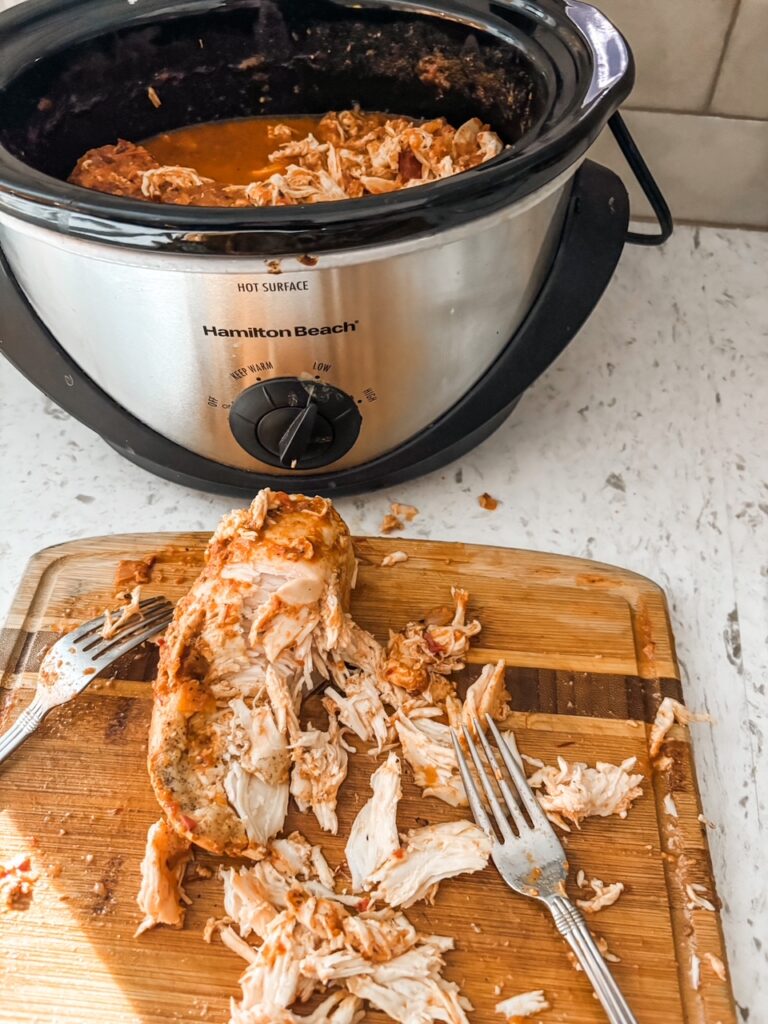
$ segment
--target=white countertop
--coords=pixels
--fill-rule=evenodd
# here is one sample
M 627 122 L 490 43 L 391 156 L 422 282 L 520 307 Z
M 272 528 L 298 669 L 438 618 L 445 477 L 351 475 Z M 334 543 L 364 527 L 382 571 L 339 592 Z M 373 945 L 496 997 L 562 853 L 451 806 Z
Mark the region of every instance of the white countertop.
M 354 533 L 375 533 L 390 498 L 415 504 L 422 511 L 405 535 L 501 544 L 583 556 L 628 567 L 661 582 L 669 597 L 689 706 L 712 714 L 714 726 L 694 726 L 696 760 L 706 816 L 717 823 L 710 836 L 735 993 L 744 1022 L 768 1023 L 768 872 L 766 868 L 768 797 L 768 307 L 765 285 L 768 234 L 682 227 L 662 250 L 629 248 L 604 299 L 586 327 L 554 367 L 538 381 L 506 424 L 478 449 L 445 470 L 395 490 L 338 502 Z M 212 528 L 232 499 L 200 494 L 155 478 L 122 460 L 97 437 L 46 400 L 0 358 L 0 619 L 28 557 L 39 548 L 74 538 L 116 532 Z M 476 497 L 485 490 L 503 502 L 494 513 L 479 509 Z

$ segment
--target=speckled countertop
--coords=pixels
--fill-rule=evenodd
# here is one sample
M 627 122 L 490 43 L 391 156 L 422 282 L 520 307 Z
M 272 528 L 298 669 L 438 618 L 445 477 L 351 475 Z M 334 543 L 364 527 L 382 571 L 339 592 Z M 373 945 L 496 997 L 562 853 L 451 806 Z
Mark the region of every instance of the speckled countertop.
M 705 811 L 716 825 L 710 836 L 735 991 L 744 1022 L 768 1023 L 768 874 L 765 864 L 768 787 L 768 420 L 768 302 L 765 289 L 768 235 L 722 230 L 681 228 L 663 250 L 629 248 L 603 301 L 576 341 L 530 391 L 511 419 L 481 447 L 443 471 L 396 490 L 338 502 L 354 533 L 375 532 L 390 497 L 417 505 L 422 513 L 409 529 L 409 536 L 493 543 L 579 555 L 625 566 L 661 582 L 669 596 L 689 706 L 712 713 L 714 726 L 695 727 L 695 752 Z M 41 396 L 4 361 L 0 362 L 0 618 L 29 556 L 39 548 L 73 538 L 115 532 L 212 528 L 232 500 L 200 494 L 157 479 L 122 460 L 94 435 Z M 485 490 L 502 501 L 495 513 L 480 510 L 476 497 Z

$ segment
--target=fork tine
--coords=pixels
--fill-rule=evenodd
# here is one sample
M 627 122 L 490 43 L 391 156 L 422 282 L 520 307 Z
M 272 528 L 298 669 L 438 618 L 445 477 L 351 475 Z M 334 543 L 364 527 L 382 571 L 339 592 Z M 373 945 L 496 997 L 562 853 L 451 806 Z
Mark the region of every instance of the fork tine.
M 124 629 L 95 649 L 89 652 L 89 656 L 95 661 L 106 657 L 113 659 L 152 636 L 168 625 L 172 618 L 172 609 L 170 605 L 159 609 L 151 615 L 132 624 L 130 628 Z
M 462 729 L 489 805 L 497 825 L 505 840 L 514 840 L 516 836 L 512 830 L 507 817 L 496 794 L 479 752 L 466 726 L 462 724 Z
M 514 783 L 520 798 L 528 811 L 535 828 L 545 828 L 554 834 L 552 827 L 528 783 L 524 772 L 509 750 L 491 716 L 486 716 L 489 727 L 496 741 L 503 761 Z
M 101 615 L 82 624 L 78 627 L 67 634 L 66 639 L 69 643 L 73 643 L 83 640 L 92 633 L 97 630 L 103 628 L 105 621 L 105 616 Z M 143 600 L 139 603 L 139 607 L 142 613 L 153 610 L 153 606 L 163 603 L 168 604 L 167 599 L 161 595 L 157 595 Z M 119 610 L 112 610 L 113 615 L 119 614 Z
M 489 836 L 495 840 L 495 836 L 490 819 L 487 814 L 483 805 L 481 797 L 470 771 L 456 731 L 451 728 L 451 734 L 460 773 L 465 789 L 469 805 L 476 822 Z
M 140 629 L 142 625 L 152 621 L 160 614 L 164 615 L 169 613 L 172 609 L 172 604 L 162 597 L 159 602 L 155 600 L 150 608 L 142 608 L 140 614 L 132 615 L 112 637 L 105 638 L 98 634 L 90 638 L 82 647 L 82 652 L 91 654 L 95 652 L 101 652 L 106 644 L 118 642 Z
M 172 621 L 172 616 L 162 619 L 158 619 L 141 633 L 136 634 L 129 639 L 92 658 L 95 664 L 110 664 L 137 647 L 142 643 L 163 631 Z
M 494 773 L 510 814 L 519 832 L 530 829 L 530 826 L 522 813 L 519 803 L 512 792 L 505 778 L 488 739 L 478 720 L 474 719 L 475 726 L 491 768 Z M 502 738 L 502 745 L 506 745 Z

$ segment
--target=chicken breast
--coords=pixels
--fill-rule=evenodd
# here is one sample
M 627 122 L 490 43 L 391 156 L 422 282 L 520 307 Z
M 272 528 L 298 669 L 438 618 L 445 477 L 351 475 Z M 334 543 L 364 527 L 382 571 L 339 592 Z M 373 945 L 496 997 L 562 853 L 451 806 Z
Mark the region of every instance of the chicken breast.
M 334 721 L 326 734 L 301 732 L 298 715 L 302 694 L 319 678 L 332 678 L 341 692 L 359 673 L 377 679 L 382 651 L 372 637 L 357 628 L 348 615 L 349 594 L 357 569 L 350 538 L 344 523 L 326 499 L 261 491 L 249 508 L 233 512 L 223 519 L 209 543 L 204 569 L 178 607 L 161 648 L 149 741 L 148 765 L 153 787 L 169 823 L 181 836 L 215 853 L 260 857 L 270 837 L 281 829 L 287 809 L 290 770 L 294 763 L 294 795 L 333 828 L 336 793 L 346 771 L 346 752 Z M 326 768 L 334 761 L 334 784 L 318 787 L 312 775 L 320 765 Z
M 492 843 L 489 836 L 475 824 L 467 821 L 448 821 L 409 831 L 403 846 L 395 851 L 370 877 L 370 882 L 377 886 L 373 895 L 391 906 L 408 907 L 419 900 L 432 898 L 439 883 L 444 879 L 481 870 L 488 864 Z
M 369 876 L 393 854 L 400 846 L 397 824 L 397 806 L 402 795 L 400 760 L 394 752 L 390 752 L 385 763 L 378 768 L 371 778 L 372 797 L 359 812 L 352 826 L 345 850 L 347 862 L 351 873 L 353 890 L 358 893 L 369 887 Z
M 145 916 L 135 932 L 136 937 L 159 924 L 164 924 L 179 928 L 183 925 L 185 911 L 184 902 L 189 902 L 182 885 L 184 873 L 190 857 L 190 844 L 173 830 L 163 818 L 149 828 L 144 857 L 141 864 L 141 884 L 136 902 Z

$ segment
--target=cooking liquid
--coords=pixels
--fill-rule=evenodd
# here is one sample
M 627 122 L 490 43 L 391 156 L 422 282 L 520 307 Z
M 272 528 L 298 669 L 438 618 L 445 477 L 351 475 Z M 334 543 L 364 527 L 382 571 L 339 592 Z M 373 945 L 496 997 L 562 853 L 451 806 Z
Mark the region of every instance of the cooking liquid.
M 295 158 L 288 158 L 281 162 L 270 163 L 269 156 L 287 140 L 283 134 L 274 135 L 277 126 L 289 126 L 293 141 L 302 139 L 311 133 L 320 141 L 325 141 L 320 123 L 324 115 L 280 116 L 255 117 L 217 121 L 188 126 L 152 137 L 141 144 L 163 165 L 192 167 L 201 175 L 219 183 L 244 185 L 268 179 L 272 174 L 284 172 L 288 164 L 297 162 Z M 387 115 L 367 115 L 381 124 L 387 119 Z

